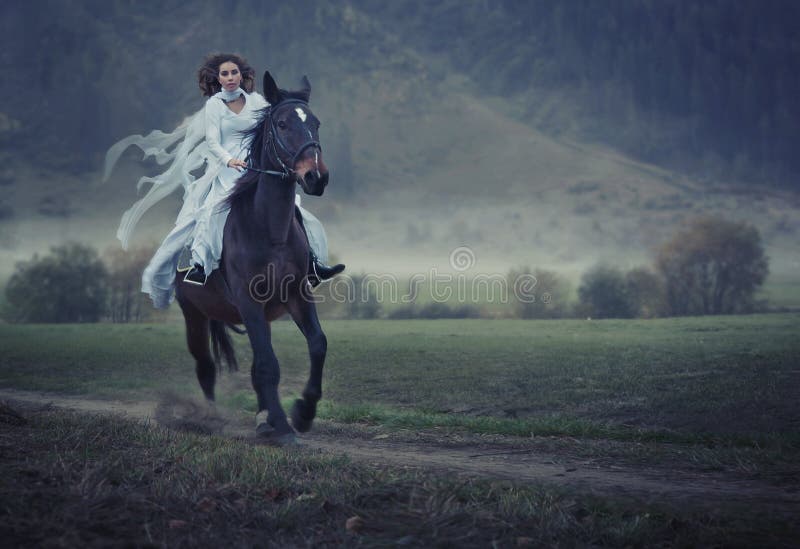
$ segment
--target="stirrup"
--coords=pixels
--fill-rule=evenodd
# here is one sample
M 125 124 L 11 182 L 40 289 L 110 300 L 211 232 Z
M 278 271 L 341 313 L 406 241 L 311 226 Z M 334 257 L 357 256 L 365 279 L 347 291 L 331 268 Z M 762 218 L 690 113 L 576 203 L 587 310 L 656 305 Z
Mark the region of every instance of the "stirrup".
M 309 265 L 308 280 L 312 287 L 316 287 L 320 284 L 345 270 L 345 264 L 337 264 L 333 266 L 328 266 L 321 263 L 313 252 L 310 252 Z
M 186 283 L 200 286 L 204 286 L 209 277 L 205 273 L 203 267 L 196 263 L 186 274 L 183 279 Z

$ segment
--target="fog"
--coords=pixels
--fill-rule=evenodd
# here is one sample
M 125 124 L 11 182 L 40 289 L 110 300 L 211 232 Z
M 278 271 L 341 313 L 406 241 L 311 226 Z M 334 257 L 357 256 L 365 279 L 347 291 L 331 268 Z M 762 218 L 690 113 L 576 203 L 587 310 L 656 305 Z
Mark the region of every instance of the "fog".
M 468 248 L 474 260 L 467 274 L 502 273 L 520 265 L 557 270 L 576 282 L 587 267 L 602 262 L 625 268 L 650 264 L 655 250 L 691 218 L 707 213 L 750 222 L 759 229 L 770 258 L 771 283 L 799 285 L 797 165 L 794 156 L 782 153 L 797 125 L 796 99 L 785 99 L 797 81 L 797 56 L 777 56 L 768 72 L 748 73 L 763 54 L 755 40 L 748 49 L 736 40 L 747 28 L 720 22 L 719 33 L 737 56 L 738 83 L 767 77 L 781 83 L 739 98 L 730 81 L 720 78 L 718 94 L 747 106 L 740 125 L 721 132 L 712 90 L 692 89 L 686 65 L 668 63 L 660 69 L 669 84 L 686 78 L 685 102 L 642 101 L 638 90 L 651 75 L 623 69 L 616 41 L 581 59 L 581 45 L 571 45 L 568 23 L 554 52 L 552 38 L 536 21 L 553 16 L 553 4 L 442 2 L 438 11 L 426 3 L 308 2 L 287 5 L 260 2 L 114 3 L 11 2 L 2 14 L 3 106 L 0 113 L 3 167 L 0 171 L 0 282 L 6 280 L 17 262 L 67 241 L 88 242 L 102 251 L 119 245 L 114 238 L 121 215 L 137 198 L 135 183 L 141 175 L 159 173 L 131 150 L 106 184 L 100 180 L 105 149 L 126 135 L 173 128 L 204 105 L 194 75 L 206 53 L 233 50 L 246 56 L 259 75 L 268 68 L 282 87 L 294 88 L 305 73 L 312 80 L 312 107 L 322 122 L 321 139 L 332 180 L 322 198 L 303 197 L 303 204 L 325 223 L 333 255 L 353 272 L 410 274 L 454 270 L 451 257 L 455 249 Z M 135 235 L 134 245 L 155 245 L 171 228 L 182 199 L 179 192 L 146 214 Z M 623 16 L 634 4 L 601 9 L 619 25 L 642 23 Z M 761 116 L 771 131 L 757 135 L 744 123 Z M 724 72 L 731 60 L 709 55 L 703 62 Z M 672 41 L 693 52 L 694 38 L 676 32 Z M 782 32 L 779 13 L 765 14 L 771 32 Z M 791 53 L 790 39 L 778 34 L 772 47 Z M 486 40 L 493 31 L 503 51 L 498 54 Z M 519 20 L 502 35 L 515 9 Z M 594 31 L 599 46 L 608 42 L 601 30 Z M 678 7 L 663 18 L 688 16 Z M 782 105 L 782 119 L 766 103 Z M 599 75 L 591 67 L 607 66 L 609 72 Z M 576 29 L 587 22 L 568 18 Z

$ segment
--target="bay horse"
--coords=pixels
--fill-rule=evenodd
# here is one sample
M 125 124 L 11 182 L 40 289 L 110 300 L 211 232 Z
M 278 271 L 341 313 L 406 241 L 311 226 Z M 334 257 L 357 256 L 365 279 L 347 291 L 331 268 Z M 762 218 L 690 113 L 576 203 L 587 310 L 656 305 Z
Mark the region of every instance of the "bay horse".
M 330 175 L 323 161 L 318 133 L 319 122 L 308 106 L 311 88 L 307 78 L 303 77 L 303 89 L 291 92 L 279 89 L 269 72 L 264 72 L 263 92 L 270 105 L 263 111 L 259 122 L 245 135 L 250 138 L 249 169 L 238 181 L 222 206 L 230 208 L 224 228 L 222 257 L 219 269 L 213 271 L 203 287 L 183 282 L 183 273 L 176 272 L 176 297 L 184 316 L 189 350 L 196 362 L 197 378 L 206 398 L 213 401 L 216 370 L 222 352 L 231 370 L 236 369 L 236 357 L 225 327 L 244 324 L 253 352 L 251 382 L 257 396 L 256 433 L 278 444 L 293 443 L 296 431 L 307 432 L 311 427 L 322 392 L 322 374 L 328 341 L 320 325 L 308 279 L 309 243 L 295 211 L 295 188 L 298 183 L 306 194 L 322 196 Z M 300 398 L 293 405 L 290 424 L 279 398 L 280 367 L 272 346 L 270 323 L 287 311 L 306 338 L 311 365 L 309 378 Z M 209 346 L 209 338 L 213 346 L 213 357 Z

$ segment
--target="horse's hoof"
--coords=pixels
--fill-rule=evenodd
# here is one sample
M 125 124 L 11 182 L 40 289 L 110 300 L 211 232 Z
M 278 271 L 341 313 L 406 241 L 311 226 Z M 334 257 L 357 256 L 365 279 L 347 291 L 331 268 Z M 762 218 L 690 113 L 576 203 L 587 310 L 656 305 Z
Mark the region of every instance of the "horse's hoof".
M 256 416 L 256 433 L 259 438 L 271 445 L 284 446 L 292 445 L 296 442 L 295 431 L 284 416 L 276 420 L 268 418 L 268 414 L 266 410 L 262 410 Z
M 301 399 L 296 399 L 292 408 L 291 417 L 293 427 L 299 432 L 304 433 L 309 431 L 312 427 L 314 416 L 313 412 L 309 414 L 308 407 L 305 401 Z
M 265 424 L 256 428 L 256 433 L 259 439 L 268 445 L 282 447 L 298 445 L 295 433 L 293 431 L 280 433 L 270 425 Z
M 260 437 L 269 437 L 276 431 L 273 427 L 266 422 L 264 422 L 257 425 L 256 430 L 256 434 Z
M 256 415 L 256 434 L 261 437 L 268 436 L 275 430 L 273 426 L 268 423 L 268 414 L 266 410 L 261 410 Z

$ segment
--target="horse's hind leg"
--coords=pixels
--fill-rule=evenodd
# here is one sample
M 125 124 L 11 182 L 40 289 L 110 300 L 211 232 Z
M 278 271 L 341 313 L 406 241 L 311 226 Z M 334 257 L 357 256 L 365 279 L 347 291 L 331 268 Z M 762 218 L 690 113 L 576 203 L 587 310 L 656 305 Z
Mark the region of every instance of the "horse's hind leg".
M 208 400 L 213 401 L 216 372 L 216 366 L 210 351 L 209 340 L 209 320 L 200 310 L 187 301 L 181 301 L 180 305 L 185 319 L 187 342 L 189 350 L 196 362 L 196 374 L 203 393 Z
M 290 304 L 289 310 L 293 319 L 306 338 L 310 359 L 310 375 L 302 395 L 303 399 L 296 399 L 291 412 L 293 426 L 300 432 L 307 432 L 311 427 L 316 414 L 317 402 L 322 398 L 322 373 L 327 350 L 327 339 L 320 325 L 315 305 L 309 298 L 305 299 L 301 297 Z

